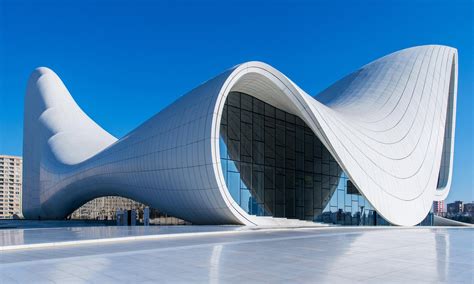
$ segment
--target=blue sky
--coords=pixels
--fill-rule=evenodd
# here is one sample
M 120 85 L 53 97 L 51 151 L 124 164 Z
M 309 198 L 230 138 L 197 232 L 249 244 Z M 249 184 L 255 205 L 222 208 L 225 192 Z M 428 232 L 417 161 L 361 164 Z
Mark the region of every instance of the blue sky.
M 343 76 L 379 57 L 406 47 L 427 44 L 443 44 L 459 48 L 459 79 L 457 125 L 455 149 L 454 182 L 448 201 L 459 199 L 467 201 L 474 199 L 473 138 L 474 106 L 473 89 L 474 73 L 473 42 L 474 10 L 472 1 L 322 1 L 154 1 L 44 1 L 0 0 L 0 153 L 22 155 L 23 99 L 28 76 L 36 66 L 49 66 L 59 75 L 81 108 L 99 124 L 115 136 L 120 137 L 194 87 L 232 66 L 250 60 L 264 61 L 279 69 L 309 93 L 314 95 Z

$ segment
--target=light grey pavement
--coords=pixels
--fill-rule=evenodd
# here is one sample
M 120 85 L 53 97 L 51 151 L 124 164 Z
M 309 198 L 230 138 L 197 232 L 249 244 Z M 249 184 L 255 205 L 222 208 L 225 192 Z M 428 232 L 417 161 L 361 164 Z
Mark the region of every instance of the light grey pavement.
M 194 235 L 154 240 L 144 240 L 18 250 L 0 252 L 0 283 L 115 283 L 120 282 L 137 283 L 141 282 L 158 283 L 279 283 L 351 283 L 361 281 L 365 283 L 473 283 L 474 229 L 470 228 L 336 228 L 272 230 L 262 230 L 228 233 L 224 235 Z
M 210 232 L 221 232 L 247 230 L 252 230 L 252 227 L 238 226 L 146 226 L 102 226 L 100 227 L 69 227 L 47 228 L 16 229 L 8 230 L 0 230 L 0 250 L 4 247 L 24 245 L 80 241 L 89 240 L 101 240 L 109 238 L 120 238 L 177 234 L 201 233 Z

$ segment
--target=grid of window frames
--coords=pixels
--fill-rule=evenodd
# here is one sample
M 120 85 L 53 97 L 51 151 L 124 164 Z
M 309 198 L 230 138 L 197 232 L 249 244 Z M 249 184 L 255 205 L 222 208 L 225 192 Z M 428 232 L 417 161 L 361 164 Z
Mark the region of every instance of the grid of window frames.
M 374 211 L 370 204 L 357 190 L 326 148 L 307 125 L 298 117 L 274 107 L 244 93 L 232 92 L 228 96 L 223 111 L 220 128 L 220 148 L 221 164 L 227 187 L 235 201 L 247 212 L 252 215 L 282 217 L 345 225 L 389 225 L 386 221 Z

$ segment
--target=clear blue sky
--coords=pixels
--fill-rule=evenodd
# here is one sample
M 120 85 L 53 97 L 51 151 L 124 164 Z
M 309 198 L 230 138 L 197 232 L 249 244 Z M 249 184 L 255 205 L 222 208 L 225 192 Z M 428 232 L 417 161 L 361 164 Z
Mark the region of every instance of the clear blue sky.
M 197 85 L 230 67 L 246 61 L 257 60 L 267 62 L 283 72 L 307 92 L 314 95 L 343 76 L 379 57 L 406 47 L 428 44 L 443 44 L 459 48 L 459 79 L 457 125 L 455 151 L 454 182 L 448 201 L 459 199 L 467 201 L 474 199 L 473 138 L 474 107 L 473 90 L 474 73 L 473 66 L 473 16 L 473 1 L 424 1 L 418 0 L 396 1 L 271 1 L 267 2 L 243 1 L 217 1 L 213 2 L 189 1 L 44 1 L 0 0 L 0 153 L 22 155 L 23 97 L 28 76 L 36 66 L 49 66 L 60 76 L 79 105 L 96 121 L 115 136 L 120 137 Z

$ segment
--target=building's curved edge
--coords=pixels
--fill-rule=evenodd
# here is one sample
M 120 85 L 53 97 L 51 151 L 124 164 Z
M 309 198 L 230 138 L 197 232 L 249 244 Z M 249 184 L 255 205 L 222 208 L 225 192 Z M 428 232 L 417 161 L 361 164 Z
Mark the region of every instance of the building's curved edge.
M 422 195 L 410 200 L 405 200 L 397 196 L 395 191 L 391 192 L 396 184 L 397 180 L 390 180 L 389 176 L 385 177 L 386 183 L 383 190 L 375 186 L 368 186 L 371 182 L 365 179 L 363 165 L 356 166 L 344 153 L 340 138 L 330 129 L 335 127 L 329 118 L 339 115 L 318 102 L 308 95 L 281 73 L 269 65 L 259 62 L 249 62 L 240 66 L 231 74 L 228 85 L 224 84 L 220 101 L 216 107 L 217 116 L 213 128 L 217 132 L 212 136 L 216 137 L 213 147 L 215 163 L 215 170 L 218 174 L 222 186 L 220 191 L 237 211 L 241 211 L 239 207 L 233 200 L 225 186 L 222 173 L 219 165 L 218 136 L 218 124 L 222 110 L 222 106 L 227 95 L 243 76 L 250 74 L 259 74 L 273 83 L 275 88 L 281 91 L 276 93 L 274 98 L 266 98 L 259 95 L 266 92 L 260 88 L 259 93 L 252 94 L 253 87 L 244 92 L 301 117 L 306 122 L 335 158 L 362 194 L 372 205 L 380 215 L 393 224 L 400 225 L 415 225 L 422 221 L 430 210 L 432 201 L 440 198 L 438 193 L 443 192 L 443 198 L 449 193 L 449 185 L 442 191 L 433 189 L 428 185 L 429 181 L 417 180 L 410 181 L 410 185 L 419 182 L 428 189 L 422 191 Z M 406 52 L 413 52 L 418 49 L 445 49 L 445 53 L 448 59 L 452 56 L 457 59 L 457 51 L 452 48 L 441 46 L 422 46 L 404 50 Z M 434 161 L 441 160 L 439 149 L 433 148 Z M 442 91 L 437 91 L 440 101 L 449 99 Z M 457 85 L 457 66 L 456 73 L 451 79 Z M 453 144 L 451 143 L 450 163 L 452 163 Z M 456 88 L 452 95 L 455 103 L 457 93 Z M 444 133 L 444 129 L 442 125 L 437 132 Z M 454 127 L 452 127 L 451 142 L 454 137 Z M 253 218 L 245 213 L 240 213 L 246 218 Z M 253 78 L 255 84 L 262 84 L 257 79 Z M 452 174 L 452 167 L 449 168 L 449 180 Z M 437 109 L 444 114 L 447 109 Z M 421 68 L 419 72 L 430 72 Z M 439 125 L 432 125 L 431 128 L 437 128 Z M 455 108 L 451 116 L 455 117 Z M 362 171 L 356 168 L 362 166 Z M 434 171 L 440 170 L 435 166 Z M 385 164 L 378 165 L 383 168 Z M 441 77 L 447 75 L 441 73 Z M 441 58 L 440 62 L 445 60 Z
M 34 70 L 28 80 L 24 104 L 23 155 L 24 160 L 23 167 L 23 213 L 26 218 L 33 219 L 44 214 L 42 208 L 42 188 L 50 185 L 60 172 L 66 171 L 71 167 L 94 156 L 117 140 L 88 117 L 76 103 L 59 77 L 50 69 L 46 67 L 39 67 Z M 40 177 L 46 173 L 53 173 L 47 180 Z
M 280 108 L 300 116 L 304 111 L 304 107 L 302 103 L 301 95 L 287 77 L 269 65 L 262 62 L 252 61 L 237 66 L 229 76 L 223 85 L 216 100 L 212 125 L 212 143 L 211 148 L 214 170 L 219 185 L 219 189 L 228 206 L 241 223 L 248 225 L 263 225 L 274 224 L 271 218 L 250 215 L 243 210 L 232 198 L 227 188 L 222 170 L 219 149 L 220 124 L 223 108 L 228 95 L 232 91 L 242 91 L 250 95 L 258 98 Z M 264 87 L 265 83 L 268 89 Z M 259 87 L 260 84 L 264 84 Z
M 436 182 L 437 174 L 440 169 L 441 149 L 432 142 L 425 151 L 434 162 L 424 163 L 419 160 L 407 160 L 404 164 L 408 168 L 415 163 L 421 163 L 426 170 L 432 168 L 431 175 L 420 178 L 416 176 L 410 179 L 400 180 L 391 175 L 391 166 L 384 163 L 382 159 L 378 160 L 376 165 L 371 165 L 363 160 L 364 156 L 357 156 L 357 150 L 364 154 L 371 152 L 368 147 L 358 143 L 357 147 L 361 147 L 359 151 L 354 146 L 359 138 L 346 131 L 340 132 L 341 124 L 335 121 L 344 121 L 345 112 L 339 112 L 344 108 L 350 111 L 350 104 L 338 105 L 338 112 L 333 110 L 313 100 L 311 104 L 314 108 L 314 113 L 320 116 L 316 118 L 324 128 L 324 133 L 329 137 L 332 144 L 331 148 L 336 149 L 332 153 L 356 186 L 377 211 L 380 215 L 393 224 L 400 225 L 414 225 L 420 222 L 431 209 L 432 202 L 436 197 Z M 429 50 L 444 54 L 444 57 L 439 57 L 439 62 L 451 62 L 452 55 L 456 57 L 456 50 L 450 47 L 430 45 L 402 50 L 406 53 Z M 445 105 L 448 98 L 448 92 L 440 88 L 433 92 L 441 103 L 432 113 L 438 113 L 441 118 L 446 111 Z M 444 131 L 444 121 L 439 119 L 437 124 L 428 124 L 428 130 L 439 133 L 433 136 L 437 141 L 442 140 Z M 451 72 L 440 70 L 433 70 L 420 66 L 417 72 L 432 73 L 441 77 L 440 82 L 451 76 Z M 420 190 L 421 194 L 414 198 L 407 199 L 397 193 L 402 189 L 413 192 Z M 357 129 L 357 119 L 343 122 L 350 127 L 352 132 Z M 405 152 L 404 146 L 397 146 L 396 151 Z M 399 56 L 397 52 L 382 59 L 386 60 L 393 56 Z M 382 181 L 383 188 L 377 185 L 375 181 Z M 420 131 L 418 138 L 426 135 L 424 131 Z M 386 174 L 373 174 L 382 170 L 386 171 Z M 415 96 L 422 96 L 422 93 L 415 92 Z M 366 67 L 380 60 L 376 60 L 364 67 Z M 457 75 L 452 78 L 456 84 Z M 454 92 L 452 97 L 456 98 L 457 92 Z M 413 144 L 407 144 L 411 147 L 417 147 Z M 404 131 L 412 131 L 406 127 Z M 375 171 L 378 166 L 381 170 Z M 444 194 L 448 194 L 448 188 Z M 427 105 L 422 107 L 428 109 Z
M 455 134 L 456 123 L 457 101 L 458 79 L 458 53 L 456 48 L 453 55 L 451 77 L 450 82 L 453 86 L 452 90 L 450 90 L 448 101 L 448 111 L 446 119 L 445 136 L 443 147 L 443 153 L 440 172 L 441 186 L 438 181 L 438 187 L 435 193 L 435 200 L 438 201 L 445 200 L 450 192 L 452 182 L 454 154 Z M 448 153 L 449 157 L 445 157 L 446 153 Z M 450 143 L 447 146 L 446 143 Z M 443 173 L 445 177 L 442 177 Z

